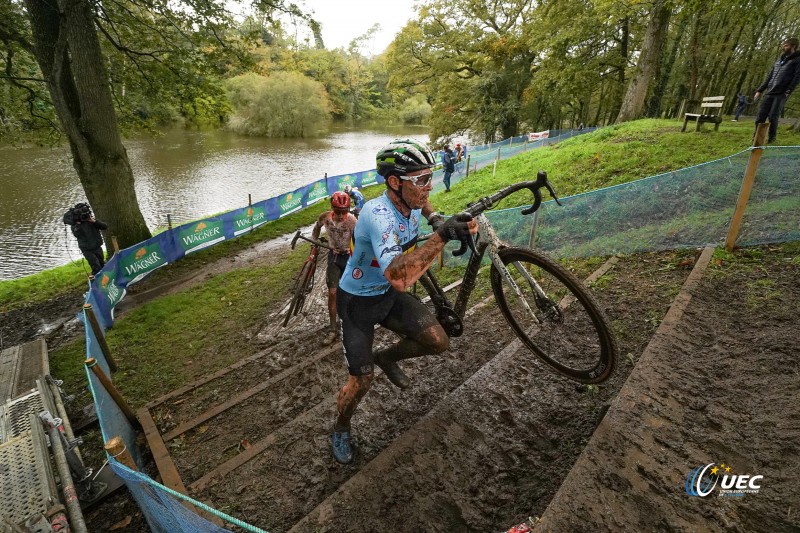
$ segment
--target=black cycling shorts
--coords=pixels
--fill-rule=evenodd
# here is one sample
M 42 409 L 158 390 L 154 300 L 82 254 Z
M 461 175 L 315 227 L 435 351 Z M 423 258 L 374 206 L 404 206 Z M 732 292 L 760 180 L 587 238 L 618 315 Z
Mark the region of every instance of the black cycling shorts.
M 331 250 L 328 253 L 328 262 L 326 272 L 326 284 L 329 289 L 338 289 L 339 281 L 343 273 L 349 258 L 349 254 L 334 254 Z
M 347 361 L 349 374 L 355 376 L 359 376 L 372 373 L 374 369 L 373 342 L 375 325 L 379 324 L 405 337 L 416 339 L 425 331 L 438 324 L 436 318 L 420 301 L 410 294 L 390 288 L 386 294 L 375 296 L 357 296 L 340 289 L 337 293 L 337 311 L 342 321 L 342 327 L 344 354 Z

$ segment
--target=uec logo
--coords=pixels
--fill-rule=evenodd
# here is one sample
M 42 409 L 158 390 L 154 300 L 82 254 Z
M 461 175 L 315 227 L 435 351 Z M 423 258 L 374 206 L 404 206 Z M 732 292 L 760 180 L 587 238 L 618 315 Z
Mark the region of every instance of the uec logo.
M 703 497 L 710 495 L 719 481 L 720 496 L 733 495 L 741 496 L 747 493 L 758 493 L 761 487 L 760 483 L 763 479 L 763 475 L 739 475 L 730 473 L 732 468 L 723 464 L 718 468 L 715 463 L 710 463 L 704 466 L 699 466 L 691 470 L 686 479 L 685 490 L 688 495 Z

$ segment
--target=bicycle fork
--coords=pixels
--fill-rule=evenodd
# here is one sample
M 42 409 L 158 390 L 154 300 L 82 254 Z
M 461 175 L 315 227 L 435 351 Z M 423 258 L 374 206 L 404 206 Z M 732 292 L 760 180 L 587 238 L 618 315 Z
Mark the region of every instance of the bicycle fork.
M 497 270 L 520 301 L 525 312 L 532 317 L 535 324 L 541 324 L 541 320 L 536 315 L 534 311 L 530 306 L 522 291 L 509 270 L 499 256 L 498 250 L 500 242 L 493 228 L 482 213 L 478 218 L 480 236 L 488 243 L 488 251 L 490 259 Z M 532 289 L 537 306 L 546 312 L 548 307 L 552 308 L 552 306 L 548 306 L 549 299 L 544 291 L 538 283 L 520 263 L 515 261 L 511 263 L 520 274 L 527 282 Z

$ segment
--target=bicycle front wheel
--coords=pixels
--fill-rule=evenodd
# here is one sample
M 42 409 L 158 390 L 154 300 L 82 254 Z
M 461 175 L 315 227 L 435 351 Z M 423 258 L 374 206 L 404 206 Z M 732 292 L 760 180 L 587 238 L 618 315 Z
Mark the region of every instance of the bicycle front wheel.
M 302 310 L 307 297 L 313 287 L 314 276 L 316 271 L 315 262 L 307 262 L 301 274 L 299 283 L 295 293 L 295 299 L 296 303 L 294 311 L 295 315 L 299 314 Z
M 311 262 L 305 262 L 292 288 L 292 300 L 284 318 L 283 324 L 284 328 L 288 324 L 289 320 L 299 312 L 304 302 L 305 296 L 305 288 L 309 272 L 311 269 Z
M 570 271 L 548 257 L 531 249 L 508 247 L 498 251 L 505 273 L 494 264 L 491 268 L 491 283 L 496 300 L 506 320 L 526 347 L 552 368 L 567 377 L 582 383 L 593 384 L 605 381 L 612 374 L 616 357 L 615 343 L 606 318 L 589 291 Z

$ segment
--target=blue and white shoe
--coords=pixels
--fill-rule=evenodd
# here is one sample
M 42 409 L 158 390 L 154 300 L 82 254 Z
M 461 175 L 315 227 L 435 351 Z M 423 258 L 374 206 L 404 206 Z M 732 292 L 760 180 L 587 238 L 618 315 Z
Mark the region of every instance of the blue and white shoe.
M 348 464 L 352 462 L 353 458 L 353 451 L 352 449 L 350 433 L 347 431 L 340 432 L 334 431 L 332 437 L 332 448 L 334 459 L 341 464 Z

